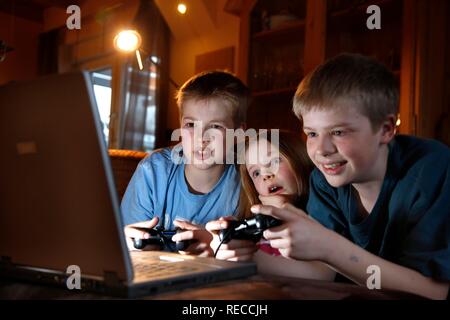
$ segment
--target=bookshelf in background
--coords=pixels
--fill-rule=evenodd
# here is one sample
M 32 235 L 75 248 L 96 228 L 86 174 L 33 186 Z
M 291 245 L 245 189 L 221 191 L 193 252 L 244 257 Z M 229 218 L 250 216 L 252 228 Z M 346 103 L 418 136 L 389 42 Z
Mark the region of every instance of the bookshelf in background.
M 303 76 L 303 55 L 305 47 L 306 0 L 287 0 L 283 1 L 259 0 L 253 7 L 250 13 L 250 27 L 248 65 L 248 83 L 252 91 L 252 102 L 249 109 L 248 126 L 258 128 L 280 128 L 295 131 L 300 131 L 299 123 L 291 111 L 291 100 L 296 88 Z
M 238 55 L 239 62 L 238 75 L 247 82 L 253 91 L 253 102 L 249 110 L 248 123 L 256 127 L 279 128 L 294 130 L 300 130 L 300 124 L 291 111 L 292 99 L 295 89 L 302 77 L 328 58 L 343 52 L 353 52 L 371 56 L 383 63 L 397 76 L 400 90 L 400 108 L 401 124 L 398 132 L 429 138 L 436 138 L 445 142 L 441 136 L 449 135 L 436 129 L 450 127 L 450 107 L 448 90 L 450 63 L 450 47 L 447 42 L 450 37 L 450 1 L 444 0 L 422 1 L 400 0 L 258 0 L 228 0 L 227 4 L 234 8 L 228 12 L 240 16 L 240 45 Z M 381 30 L 368 30 L 366 23 L 369 15 L 366 10 L 371 5 L 377 5 L 381 10 Z M 275 20 L 275 28 L 271 23 Z

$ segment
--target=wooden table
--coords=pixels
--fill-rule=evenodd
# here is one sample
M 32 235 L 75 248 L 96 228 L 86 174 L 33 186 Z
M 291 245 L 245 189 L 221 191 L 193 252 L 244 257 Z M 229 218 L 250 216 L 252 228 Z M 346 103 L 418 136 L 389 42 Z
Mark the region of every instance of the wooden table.
M 141 298 L 156 300 L 294 300 L 327 300 L 358 299 L 377 300 L 384 299 L 388 300 L 397 299 L 422 299 L 416 296 L 405 293 L 382 290 L 370 290 L 364 287 L 358 286 L 352 284 L 271 276 L 257 275 L 246 279 L 227 281 L 200 287 L 187 289 L 148 296 Z M 16 282 L 3 279 L 0 282 L 0 299 L 112 299 L 109 297 L 91 293 L 70 291 L 66 289 Z

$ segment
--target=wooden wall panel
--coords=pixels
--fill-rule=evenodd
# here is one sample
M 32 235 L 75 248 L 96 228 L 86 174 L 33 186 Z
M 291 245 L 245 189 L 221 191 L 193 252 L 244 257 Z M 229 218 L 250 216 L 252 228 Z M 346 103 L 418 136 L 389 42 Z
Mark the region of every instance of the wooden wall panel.
M 229 47 L 217 50 L 216 50 L 199 55 L 195 56 L 195 74 L 203 71 L 214 70 L 225 70 L 230 72 L 234 72 L 234 54 L 235 50 L 234 47 Z

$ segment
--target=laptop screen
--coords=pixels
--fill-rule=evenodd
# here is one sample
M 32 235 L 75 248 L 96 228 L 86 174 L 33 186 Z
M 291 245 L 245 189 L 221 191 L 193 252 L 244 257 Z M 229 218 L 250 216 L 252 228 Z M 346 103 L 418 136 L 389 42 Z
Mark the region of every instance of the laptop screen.
M 61 271 L 65 272 L 69 265 L 80 266 L 81 274 L 104 277 L 105 272 L 114 272 L 119 279 L 132 279 L 131 263 L 123 236 L 119 207 L 106 148 L 88 73 L 79 73 L 55 75 L 23 83 L 13 83 L 0 87 L 0 144 L 3 149 L 0 161 L 0 255 L 3 261 L 10 261 L 14 264 Z

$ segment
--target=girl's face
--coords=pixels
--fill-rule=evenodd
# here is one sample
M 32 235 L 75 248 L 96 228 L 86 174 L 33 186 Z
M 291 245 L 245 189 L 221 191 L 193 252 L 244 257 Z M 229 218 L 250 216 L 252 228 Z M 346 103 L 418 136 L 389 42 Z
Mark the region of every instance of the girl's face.
M 294 195 L 298 194 L 298 186 L 295 174 L 286 158 L 281 155 L 277 147 L 268 142 L 267 140 L 259 139 L 259 143 L 256 141 L 250 143 L 246 153 L 246 165 L 247 171 L 252 180 L 255 187 L 259 195 L 266 196 L 282 194 L 285 195 Z

